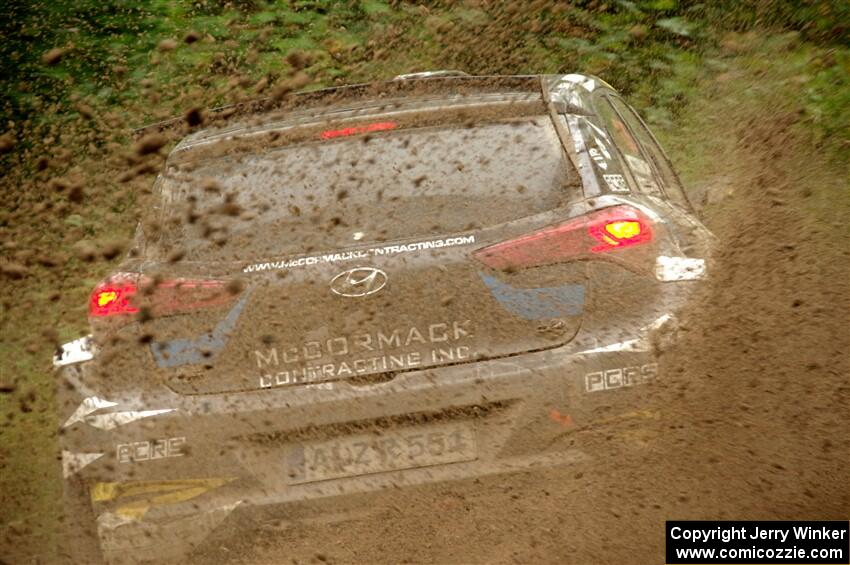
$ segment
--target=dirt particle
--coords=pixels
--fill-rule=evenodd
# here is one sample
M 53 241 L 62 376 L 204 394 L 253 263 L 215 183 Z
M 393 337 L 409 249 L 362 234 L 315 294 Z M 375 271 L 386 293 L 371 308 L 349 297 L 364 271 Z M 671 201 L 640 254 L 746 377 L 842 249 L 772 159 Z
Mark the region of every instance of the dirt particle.
M 76 108 L 80 115 L 89 120 L 96 118 L 96 113 L 94 109 L 90 106 L 84 103 L 78 103 Z
M 303 87 L 310 83 L 310 79 L 304 72 L 298 72 L 290 78 L 280 82 L 272 89 L 271 95 L 273 99 L 279 99 L 294 91 Z
M 176 40 L 169 38 L 161 41 L 158 45 L 158 49 L 163 52 L 172 51 L 179 45 Z
M 194 30 L 189 30 L 185 35 L 183 39 L 184 43 L 189 44 L 193 44 L 201 39 L 201 34 Z
M 57 330 L 52 327 L 42 329 L 41 335 L 46 341 L 53 345 L 58 347 L 59 343 L 59 335 Z
M 302 70 L 310 64 L 310 56 L 306 53 L 302 51 L 291 51 L 285 58 L 286 62 L 296 70 Z
M 225 202 L 219 207 L 218 212 L 223 215 L 234 217 L 239 216 L 242 211 L 242 209 L 237 203 L 233 202 Z
M 5 132 L 0 138 L 0 154 L 5 154 L 10 152 L 14 149 L 15 145 L 15 140 L 14 135 L 10 132 Z
M 649 31 L 647 26 L 640 24 L 636 24 L 629 29 L 628 32 L 631 37 L 636 40 L 640 40 L 646 37 Z
M 26 397 L 19 399 L 19 409 L 21 413 L 29 413 L 33 411 L 32 403 L 30 399 Z
M 66 179 L 62 178 L 54 178 L 49 181 L 47 185 L 50 190 L 61 193 L 65 191 L 69 187 L 69 183 Z
M 118 181 L 123 183 L 128 182 L 139 176 L 147 174 L 155 174 L 157 171 L 156 165 L 146 162 L 140 164 L 125 171 L 118 176 Z
M 39 265 L 50 268 L 57 266 L 63 262 L 63 257 L 59 255 L 42 254 L 36 257 L 36 261 Z
M 23 278 L 29 274 L 29 269 L 25 266 L 21 264 L 12 262 L 0 263 L 0 273 L 5 277 L 12 279 L 19 279 Z
M 244 280 L 236 278 L 238 279 L 232 279 L 225 284 L 225 289 L 228 293 L 232 295 L 236 295 L 242 292 L 245 286 Z
M 79 203 L 83 202 L 85 196 L 84 191 L 82 185 L 75 185 L 69 190 L 68 195 L 68 200 L 74 203 L 80 204 Z
M 91 241 L 79 241 L 72 246 L 72 252 L 76 258 L 84 262 L 92 262 L 97 258 L 98 254 L 97 248 Z
M 168 255 L 167 260 L 170 263 L 176 263 L 180 261 L 184 258 L 186 253 L 184 249 L 175 249 Z
M 62 58 L 65 55 L 66 51 L 65 49 L 57 47 L 49 50 L 42 55 L 41 60 L 43 64 L 50 66 L 57 64 Z
M 134 151 L 137 155 L 142 156 L 157 152 L 161 148 L 167 143 L 167 138 L 163 135 L 159 133 L 152 133 L 142 137 L 136 144 L 134 148 Z
M 207 178 L 202 181 L 201 185 L 204 192 L 217 194 L 221 193 L 223 189 L 221 184 L 216 180 L 211 178 Z
M 111 260 L 123 253 L 127 247 L 127 241 L 123 240 L 110 240 L 102 243 L 100 250 L 100 253 L 103 258 L 107 260 Z
M 147 306 L 140 307 L 136 317 L 139 322 L 144 323 L 151 321 L 154 317 L 152 313 L 151 308 Z
M 188 111 L 185 115 L 185 119 L 187 124 L 191 127 L 195 127 L 201 125 L 204 121 L 204 117 L 202 111 L 198 108 L 193 108 Z

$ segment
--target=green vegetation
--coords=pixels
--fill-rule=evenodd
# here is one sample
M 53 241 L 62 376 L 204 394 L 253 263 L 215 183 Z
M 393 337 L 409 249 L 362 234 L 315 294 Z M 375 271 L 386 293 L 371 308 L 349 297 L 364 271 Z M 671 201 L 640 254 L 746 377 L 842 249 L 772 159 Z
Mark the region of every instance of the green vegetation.
M 0 213 L 0 284 L 4 285 L 0 337 L 0 384 L 15 391 L 0 394 L 0 532 L 8 543 L 49 557 L 59 492 L 52 397 L 54 384 L 49 359 L 53 345 L 84 334 L 87 292 L 115 261 L 88 261 L 79 250 L 80 243 L 108 244 L 131 237 L 138 199 L 152 180 L 149 174 L 122 182 L 121 174 L 134 164 L 126 149 L 129 129 L 188 111 L 263 96 L 302 68 L 311 81 L 308 88 L 389 78 L 398 73 L 449 67 L 477 74 L 579 71 L 599 75 L 617 88 L 649 119 L 689 183 L 710 192 L 707 179 L 722 178 L 746 120 L 791 119 L 793 129 L 809 143 L 811 153 L 833 169 L 823 191 L 811 204 L 815 214 L 839 194 L 847 202 L 847 155 L 850 133 L 850 5 L 844 0 L 802 2 L 731 1 L 695 3 L 676 0 L 551 2 L 438 2 L 299 0 L 268 2 L 253 0 L 182 2 L 174 0 L 56 0 L 34 3 L 12 2 L 0 7 L 0 64 L 3 126 L 0 148 L 2 209 Z
M 195 3 L 155 0 L 143 3 L 120 0 L 77 0 L 6 6 L 0 60 L 3 77 L 3 112 L 17 123 L 41 123 L 79 118 L 81 107 L 94 113 L 120 110 L 126 118 L 142 121 L 184 111 L 188 103 L 209 106 L 257 94 L 292 70 L 284 57 L 295 49 L 310 55 L 306 71 L 316 86 L 389 77 L 400 72 L 440 66 L 480 73 L 553 72 L 576 69 L 605 77 L 658 122 L 669 124 L 692 94 L 693 79 L 719 66 L 718 50 L 741 48 L 763 36 L 793 32 L 796 41 L 821 47 L 805 87 L 806 110 L 821 123 L 826 133 L 848 135 L 848 116 L 835 111 L 846 107 L 850 5 L 840 0 L 799 3 L 771 2 L 716 2 L 693 4 L 674 0 L 504 3 L 438 2 L 425 5 L 403 2 L 318 0 L 281 2 L 244 1 Z M 753 37 L 725 40 L 724 33 L 752 31 Z

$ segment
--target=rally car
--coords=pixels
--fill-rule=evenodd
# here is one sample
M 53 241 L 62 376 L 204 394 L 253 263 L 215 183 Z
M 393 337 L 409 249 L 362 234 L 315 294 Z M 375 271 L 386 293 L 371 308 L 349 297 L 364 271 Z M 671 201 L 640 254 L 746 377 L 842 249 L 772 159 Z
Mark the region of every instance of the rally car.
M 478 77 L 441 72 L 401 76 L 398 80 L 295 94 L 283 105 L 228 109 L 227 118 L 186 136 L 170 151 L 126 261 L 93 289 L 88 307 L 92 334 L 62 346 L 56 356 L 66 519 L 70 554 L 135 561 L 181 555 L 236 517 L 262 509 L 285 512 L 294 503 L 358 496 L 385 489 L 568 463 L 586 455 L 568 436 L 628 404 L 629 393 L 660 378 L 652 339 L 671 334 L 681 311 L 706 273 L 712 236 L 699 221 L 666 155 L 637 113 L 603 80 L 585 75 Z

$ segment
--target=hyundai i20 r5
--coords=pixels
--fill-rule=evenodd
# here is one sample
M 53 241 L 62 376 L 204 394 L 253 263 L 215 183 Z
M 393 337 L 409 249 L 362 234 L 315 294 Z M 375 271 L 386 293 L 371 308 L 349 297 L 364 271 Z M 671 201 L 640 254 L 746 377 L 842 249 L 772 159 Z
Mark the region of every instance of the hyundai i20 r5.
M 578 447 L 558 440 L 567 428 L 593 424 L 603 404 L 610 408 L 659 375 L 650 340 L 669 329 L 704 275 L 712 238 L 695 216 L 665 154 L 638 115 L 604 81 L 584 75 L 473 77 L 444 74 L 295 94 L 288 107 L 194 132 L 175 146 L 154 186 L 155 204 L 146 210 L 130 256 L 92 291 L 89 308 L 92 335 L 62 346 L 55 359 L 62 385 L 59 389 L 62 461 L 68 523 L 88 524 L 106 560 L 177 556 L 237 515 L 309 501 L 570 462 L 582 455 Z

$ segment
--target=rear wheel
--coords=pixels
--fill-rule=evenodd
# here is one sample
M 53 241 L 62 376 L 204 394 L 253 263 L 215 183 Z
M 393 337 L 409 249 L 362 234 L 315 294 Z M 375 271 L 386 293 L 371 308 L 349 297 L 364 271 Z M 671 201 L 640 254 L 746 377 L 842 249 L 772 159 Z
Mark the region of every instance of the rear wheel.
M 60 525 L 59 544 L 58 551 L 60 563 L 98 564 L 103 562 L 94 514 L 87 486 L 79 477 L 73 476 L 63 480 L 62 520 Z

